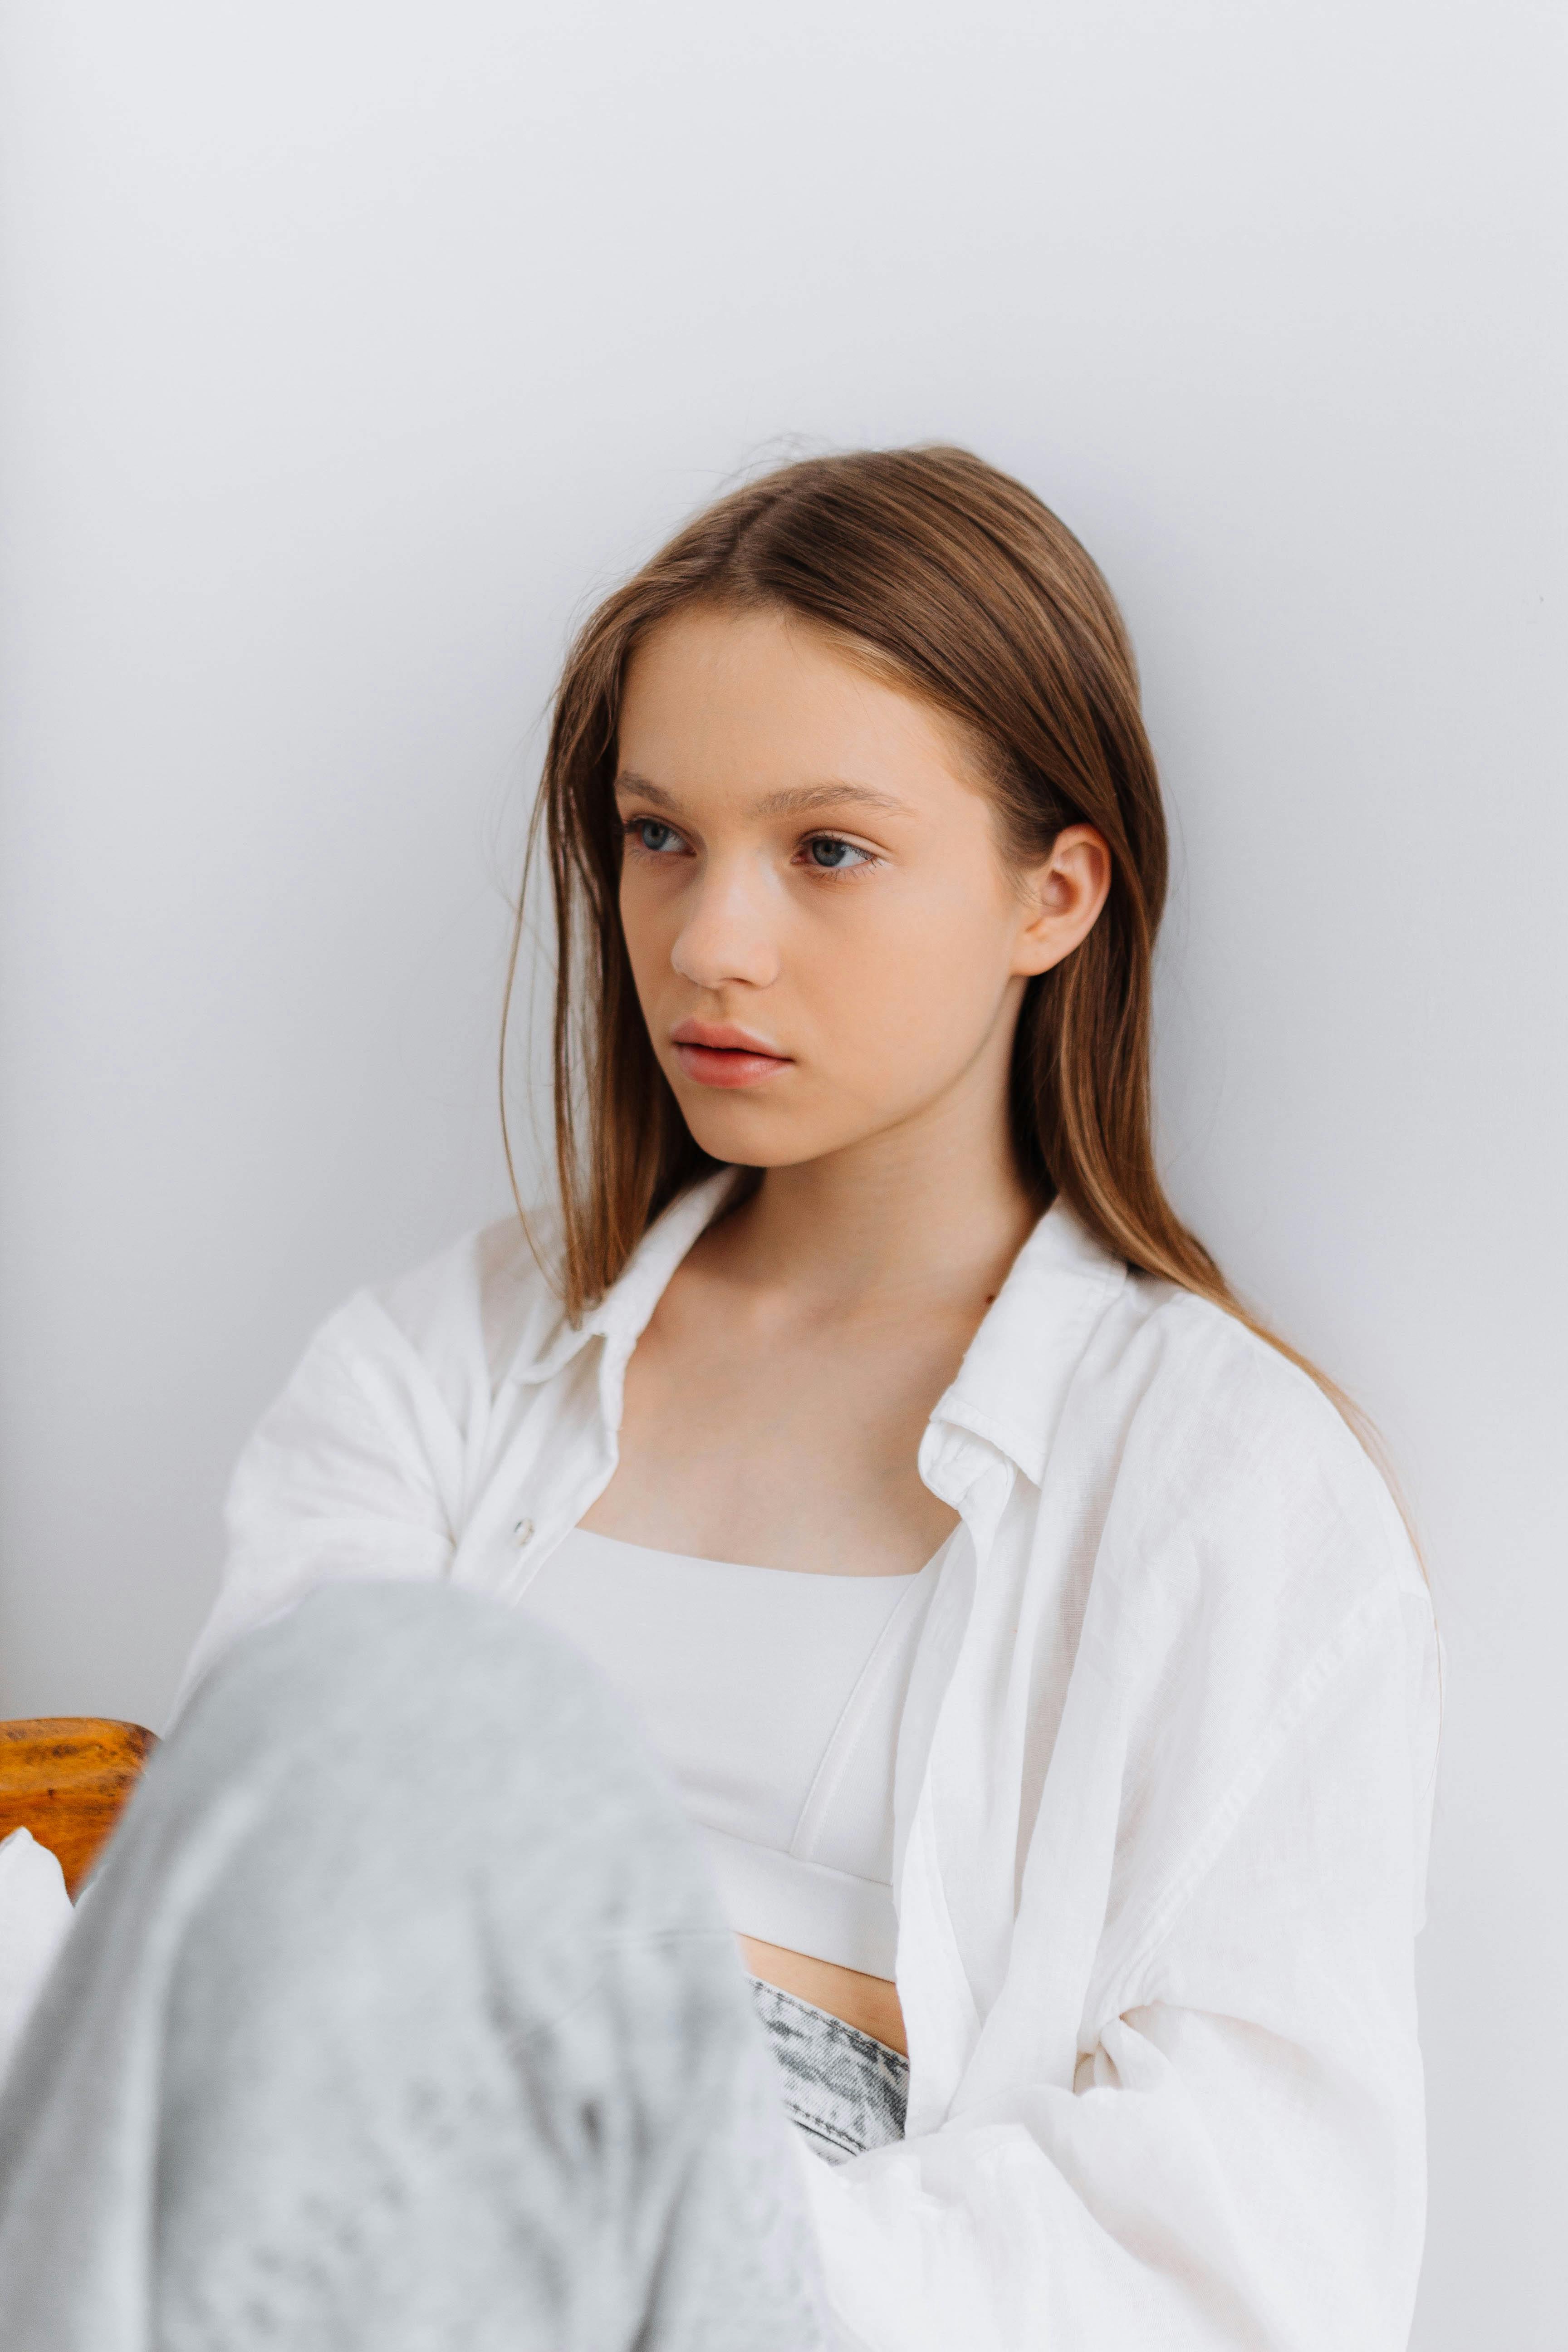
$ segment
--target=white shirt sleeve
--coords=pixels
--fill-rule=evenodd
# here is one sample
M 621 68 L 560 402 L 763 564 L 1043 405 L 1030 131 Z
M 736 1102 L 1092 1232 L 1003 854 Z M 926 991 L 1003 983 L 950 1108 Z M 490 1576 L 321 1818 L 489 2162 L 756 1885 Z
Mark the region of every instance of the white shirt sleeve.
M 266 1414 L 240 1455 L 224 1511 L 227 1543 L 218 1597 L 192 1652 L 176 1703 L 177 1711 L 212 1663 L 237 1636 L 279 1614 L 319 1583 L 339 1580 L 442 1578 L 452 1562 L 461 1476 L 461 1444 L 452 1415 L 423 1359 L 376 1299 L 363 1293 L 331 1318 L 315 1337 L 282 1394 Z

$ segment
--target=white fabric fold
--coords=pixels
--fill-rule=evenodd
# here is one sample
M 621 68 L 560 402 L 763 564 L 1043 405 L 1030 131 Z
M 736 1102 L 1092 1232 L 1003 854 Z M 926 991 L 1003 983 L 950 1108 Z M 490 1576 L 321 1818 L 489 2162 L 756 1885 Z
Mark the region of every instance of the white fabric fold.
M 51 1851 L 36 1841 L 26 1828 L 18 1828 L 0 1842 L 0 2076 L 3 2080 L 27 2019 L 71 1922 L 74 1913 L 58 1861 Z

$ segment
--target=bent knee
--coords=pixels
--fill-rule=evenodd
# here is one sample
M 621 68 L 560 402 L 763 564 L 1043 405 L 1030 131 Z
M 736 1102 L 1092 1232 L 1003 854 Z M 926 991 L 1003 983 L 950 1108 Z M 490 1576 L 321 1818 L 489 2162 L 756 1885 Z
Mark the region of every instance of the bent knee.
M 568 1822 L 578 1847 L 637 1836 L 663 1845 L 689 1835 L 674 1795 L 645 1748 L 627 1708 L 588 1662 L 559 1634 L 493 1598 L 447 1584 L 386 1581 L 320 1586 L 284 1616 L 241 1638 L 198 1691 L 159 1759 L 163 1772 L 200 1787 L 242 1777 L 291 1790 L 291 1809 L 310 1801 L 353 1813 L 369 1835 L 372 1818 L 431 1824 L 480 1817 L 521 1836 L 530 1823 Z
M 614 1743 L 621 1713 L 595 1668 L 555 1633 L 493 1598 L 448 1583 L 390 1580 L 328 1583 L 316 1587 L 282 1616 L 240 1638 L 192 1702 L 192 1718 L 219 1717 L 244 1745 L 262 1737 L 269 1745 L 344 1740 L 356 1747 L 375 1746 L 393 1758 L 410 1743 L 469 1753 L 488 1731 L 500 1731 L 513 1752 L 595 1730 Z

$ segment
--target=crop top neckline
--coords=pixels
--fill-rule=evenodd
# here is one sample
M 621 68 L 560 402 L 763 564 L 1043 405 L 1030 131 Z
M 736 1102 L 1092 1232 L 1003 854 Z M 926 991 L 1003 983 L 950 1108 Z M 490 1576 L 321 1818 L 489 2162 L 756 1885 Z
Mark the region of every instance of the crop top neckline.
M 933 1570 L 952 1538 L 948 1537 L 919 1570 L 892 1573 L 865 1573 L 789 1569 L 768 1564 L 742 1563 L 652 1547 L 605 1535 L 581 1526 L 572 1530 L 569 1540 L 576 1547 L 584 1543 L 612 1547 L 616 1551 L 649 1564 L 677 1562 L 692 1568 L 720 1570 L 726 1575 L 797 1578 L 828 1585 L 875 1583 L 906 1587 Z

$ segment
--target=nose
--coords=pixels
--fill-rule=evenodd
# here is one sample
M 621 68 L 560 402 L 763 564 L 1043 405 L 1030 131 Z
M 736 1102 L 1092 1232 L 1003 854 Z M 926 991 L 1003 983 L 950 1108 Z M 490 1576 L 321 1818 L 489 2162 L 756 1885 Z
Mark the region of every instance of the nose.
M 687 898 L 687 915 L 672 949 L 671 959 L 675 971 L 699 989 L 714 992 L 737 982 L 752 987 L 766 987 L 778 976 L 779 958 L 769 914 L 766 882 L 742 858 L 710 862 Z

